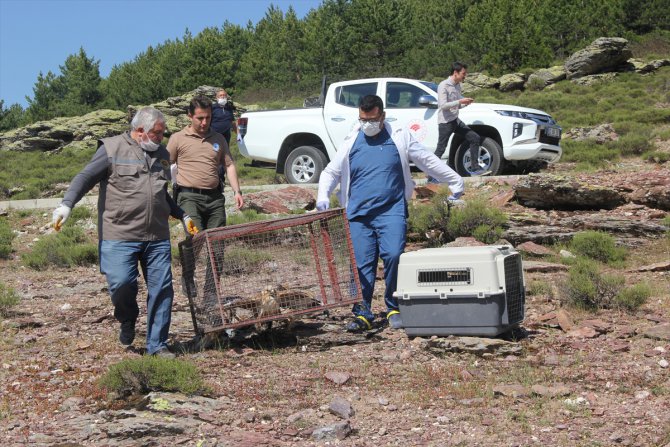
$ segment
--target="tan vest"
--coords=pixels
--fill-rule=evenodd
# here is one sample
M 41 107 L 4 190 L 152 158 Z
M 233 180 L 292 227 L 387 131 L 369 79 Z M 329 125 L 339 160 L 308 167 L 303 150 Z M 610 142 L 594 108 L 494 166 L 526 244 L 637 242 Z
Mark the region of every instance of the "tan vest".
M 100 183 L 100 191 L 98 205 L 98 228 L 100 240 L 149 241 L 170 239 L 168 222 L 170 210 L 167 198 L 167 184 L 170 178 L 169 155 L 165 147 L 161 145 L 156 152 L 156 158 L 149 158 L 127 132 L 120 135 L 99 140 L 98 145 L 104 145 L 110 164 L 107 178 Z

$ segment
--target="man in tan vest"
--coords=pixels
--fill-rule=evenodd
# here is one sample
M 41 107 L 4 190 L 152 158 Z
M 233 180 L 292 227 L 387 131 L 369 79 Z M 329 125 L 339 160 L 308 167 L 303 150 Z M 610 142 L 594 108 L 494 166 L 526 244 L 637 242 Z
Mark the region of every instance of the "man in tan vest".
M 167 186 L 170 181 L 169 153 L 161 143 L 166 126 L 164 115 L 150 106 L 139 110 L 131 121 L 131 130 L 120 135 L 99 140 L 97 151 L 87 166 L 75 176 L 61 204 L 53 213 L 53 225 L 58 232 L 77 202 L 99 182 L 100 186 L 98 205 L 98 221 L 100 269 L 106 276 L 116 319 L 122 324 L 119 339 L 123 346 L 131 346 L 135 336 L 135 328 L 139 310 L 137 302 L 139 263 L 147 286 L 147 325 L 146 348 L 148 354 L 171 358 L 175 355 L 168 350 L 167 342 L 171 318 L 171 310 L 174 293 L 172 283 L 170 234 L 168 222 L 169 216 L 182 220 L 186 233 L 194 235 L 198 231 L 193 221 L 168 195 Z

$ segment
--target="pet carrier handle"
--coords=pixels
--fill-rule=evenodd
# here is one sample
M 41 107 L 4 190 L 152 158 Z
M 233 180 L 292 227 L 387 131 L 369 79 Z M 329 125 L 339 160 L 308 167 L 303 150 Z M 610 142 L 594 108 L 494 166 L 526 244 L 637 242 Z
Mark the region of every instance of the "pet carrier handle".
M 398 299 L 406 300 L 417 299 L 436 299 L 445 300 L 458 298 L 463 299 L 487 299 L 497 294 L 489 292 L 465 293 L 455 293 L 439 292 L 433 293 L 421 292 L 417 293 L 403 292 L 396 292 L 392 295 Z

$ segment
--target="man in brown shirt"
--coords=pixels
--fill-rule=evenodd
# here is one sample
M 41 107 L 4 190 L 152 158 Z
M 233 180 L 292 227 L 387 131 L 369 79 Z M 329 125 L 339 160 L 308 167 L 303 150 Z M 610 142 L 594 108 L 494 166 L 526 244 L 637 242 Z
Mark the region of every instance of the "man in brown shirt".
M 233 190 L 237 209 L 241 208 L 244 202 L 241 193 L 236 168 L 227 143 L 222 135 L 210 129 L 212 113 L 212 104 L 208 97 L 198 96 L 191 100 L 188 110 L 188 115 L 191 121 L 190 125 L 171 136 L 167 145 L 170 156 L 170 162 L 177 164 L 176 181 L 178 194 L 177 203 L 195 222 L 197 228 L 202 230 L 224 226 L 226 221 L 225 202 L 218 175 L 218 166 L 224 165 L 227 177 Z

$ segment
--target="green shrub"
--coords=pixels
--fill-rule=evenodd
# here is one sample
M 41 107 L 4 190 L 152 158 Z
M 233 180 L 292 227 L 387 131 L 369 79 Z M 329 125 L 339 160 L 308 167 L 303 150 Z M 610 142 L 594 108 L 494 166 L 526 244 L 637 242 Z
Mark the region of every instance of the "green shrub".
M 670 214 L 667 214 L 662 220 L 662 224 L 667 228 L 666 233 L 666 235 L 669 239 L 670 237 Z
M 647 161 L 655 163 L 662 164 L 670 161 L 670 153 L 666 152 L 656 151 L 651 151 L 643 154 L 642 158 Z
M 618 160 L 620 154 L 619 150 L 605 145 L 599 144 L 592 140 L 575 141 L 569 140 L 565 140 L 560 143 L 564 151 L 562 161 L 581 163 L 595 167 L 602 167 L 608 163 Z
M 408 232 L 420 235 L 421 240 L 425 240 L 428 234 L 436 231 L 445 234 L 450 214 L 446 201 L 449 192 L 443 188 L 438 192 L 428 204 L 412 203 L 410 205 L 408 221 Z M 445 242 L 442 238 L 432 238 L 427 240 L 433 245 L 440 245 Z
M 30 216 L 34 215 L 37 211 L 30 209 L 20 209 L 15 211 L 15 216 L 21 219 Z
M 573 263 L 569 269 L 568 276 L 564 289 L 565 293 L 563 299 L 567 305 L 579 308 L 594 310 L 605 308 L 611 308 L 615 307 L 615 298 L 623 287 L 625 279 L 621 276 L 607 275 L 601 274 L 597 263 L 590 259 L 579 256 Z
M 536 77 L 529 80 L 526 84 L 526 88 L 527 88 L 534 91 L 539 91 L 543 90 L 546 86 L 546 85 L 545 81 L 541 79 Z
M 464 207 L 456 207 L 452 209 L 447 224 L 447 237 L 452 240 L 464 236 L 471 236 L 482 242 L 489 244 L 496 242 L 501 236 L 503 231 L 502 226 L 507 223 L 507 218 L 505 214 L 496 208 L 490 206 L 487 202 L 479 200 L 467 201 Z
M 19 303 L 20 299 L 18 295 L 14 289 L 8 286 L 0 280 L 0 317 L 7 315 L 7 311 L 12 307 Z
M 638 283 L 619 292 L 614 299 L 614 306 L 618 308 L 629 310 L 635 310 L 645 303 L 651 295 L 651 287 L 645 283 Z
M 272 260 L 271 254 L 267 252 L 243 247 L 236 247 L 225 250 L 224 271 L 225 274 L 239 274 L 246 273 L 257 270 L 257 266 L 265 262 Z
M 35 243 L 31 251 L 22 255 L 22 259 L 25 265 L 36 270 L 43 270 L 49 266 L 66 267 L 70 267 L 76 265 L 88 265 L 96 263 L 98 259 L 98 249 L 97 244 L 91 244 L 83 229 L 76 227 L 70 226 L 62 228 L 61 232 L 45 236 L 44 238 Z
M 201 393 L 205 391 L 204 382 L 199 372 L 193 364 L 177 359 L 169 359 L 153 356 L 144 356 L 140 358 L 126 359 L 116 364 L 110 366 L 106 374 L 101 377 L 100 384 L 109 391 L 113 391 L 122 396 L 126 396 L 134 394 L 145 394 L 152 391 L 158 391 L 179 392 L 187 394 Z
M 417 233 L 423 236 L 433 231 L 442 232 L 447 241 L 465 236 L 474 238 L 485 243 L 493 243 L 499 239 L 503 232 L 502 226 L 508 221 L 505 214 L 484 201 L 478 200 L 467 201 L 463 207 L 453 207 L 450 211 L 446 201 L 449 194 L 448 188 L 444 187 L 432 198 L 430 203 L 411 205 L 408 222 L 408 232 Z M 433 239 L 434 244 L 440 244 L 446 241 Z
M 600 261 L 604 263 L 613 264 L 621 263 L 626 257 L 627 253 L 625 248 L 616 246 L 614 237 L 606 233 L 598 231 L 584 231 L 576 234 L 573 238 L 569 245 L 569 250 L 576 254 Z
M 550 283 L 546 281 L 542 280 L 533 280 L 528 283 L 526 289 L 526 293 L 530 296 L 534 296 L 545 295 L 549 297 L 553 297 L 553 291 Z
M 94 140 L 84 149 L 76 149 L 66 148 L 57 153 L 46 153 L 39 151 L 0 151 L 0 165 L 4 167 L 0 172 L 0 198 L 8 197 L 5 192 L 16 186 L 22 189 L 10 197 L 14 200 L 53 196 L 57 192 L 53 191 L 53 185 L 70 181 L 88 162 L 96 149 Z
M 0 259 L 8 259 L 12 251 L 12 240 L 16 237 L 10 226 L 8 221 L 4 218 L 0 218 Z
M 93 217 L 93 211 L 89 207 L 85 206 L 78 206 L 73 208 L 69 217 L 68 221 L 66 221 L 66 224 L 73 224 L 81 220 L 85 220 Z
M 638 134 L 630 134 L 622 136 L 616 141 L 609 142 L 607 146 L 618 151 L 623 156 L 639 155 L 650 150 L 653 146 L 650 140 L 650 135 L 636 133 Z
M 268 217 L 267 215 L 261 214 L 256 211 L 252 209 L 246 209 L 241 212 L 233 213 L 227 215 L 226 222 L 226 226 L 245 223 L 267 219 Z

